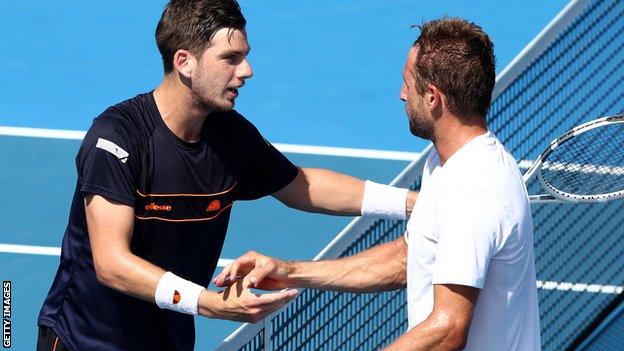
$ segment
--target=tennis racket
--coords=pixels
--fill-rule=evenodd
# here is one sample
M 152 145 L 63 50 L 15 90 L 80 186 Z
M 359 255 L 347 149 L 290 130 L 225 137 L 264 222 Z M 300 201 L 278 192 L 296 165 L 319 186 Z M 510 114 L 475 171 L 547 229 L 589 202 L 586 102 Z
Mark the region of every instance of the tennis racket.
M 540 186 L 548 193 L 529 196 L 531 203 L 556 202 L 589 203 L 604 202 L 624 197 L 624 115 L 619 115 L 599 118 L 585 123 L 575 127 L 551 142 L 549 146 L 531 166 L 523 177 L 526 185 L 537 176 Z

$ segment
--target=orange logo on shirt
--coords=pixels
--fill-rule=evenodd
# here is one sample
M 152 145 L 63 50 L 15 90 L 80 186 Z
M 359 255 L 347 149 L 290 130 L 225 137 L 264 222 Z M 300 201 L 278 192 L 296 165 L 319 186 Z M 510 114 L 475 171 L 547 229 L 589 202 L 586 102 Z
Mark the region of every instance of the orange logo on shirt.
M 145 206 L 145 209 L 149 211 L 171 211 L 172 209 L 173 208 L 169 205 L 158 205 L 153 202 Z
M 209 212 L 219 210 L 221 207 L 220 201 L 218 200 L 214 200 L 207 206 L 206 211 L 207 212 Z
M 180 302 L 181 298 L 181 297 L 180 293 L 176 290 L 174 291 L 173 300 L 173 304 L 176 304 Z

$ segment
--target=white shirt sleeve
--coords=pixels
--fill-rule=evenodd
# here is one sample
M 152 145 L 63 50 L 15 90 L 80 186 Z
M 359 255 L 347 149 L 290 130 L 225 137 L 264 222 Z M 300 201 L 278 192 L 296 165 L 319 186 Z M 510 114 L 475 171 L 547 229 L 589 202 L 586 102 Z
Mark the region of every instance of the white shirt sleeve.
M 435 219 L 438 235 L 437 252 L 433 269 L 432 284 L 455 284 L 469 286 L 482 289 L 490 261 L 500 248 L 503 235 L 501 231 L 503 227 L 501 221 L 505 219 L 500 217 L 501 210 L 497 210 L 499 199 L 491 194 L 475 189 L 447 189 L 440 199 L 436 212 Z

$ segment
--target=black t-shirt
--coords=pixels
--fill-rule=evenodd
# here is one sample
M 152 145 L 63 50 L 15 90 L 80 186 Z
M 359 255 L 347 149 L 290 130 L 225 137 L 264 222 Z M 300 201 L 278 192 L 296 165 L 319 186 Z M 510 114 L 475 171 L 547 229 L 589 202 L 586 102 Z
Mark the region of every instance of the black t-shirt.
M 298 172 L 297 168 L 259 134 L 252 124 L 235 111 L 209 114 L 206 119 L 198 142 L 186 143 L 170 131 L 159 114 L 152 93 L 146 93 L 109 108 L 94 120 L 83 141 L 76 159 L 78 178 L 68 225 L 63 239 L 60 266 L 40 313 L 38 324 L 52 328 L 70 350 L 192 350 L 195 339 L 193 316 L 161 309 L 155 305 L 115 291 L 99 283 L 95 274 L 85 218 L 84 194 L 95 194 L 134 207 L 135 217 L 131 246 L 133 253 L 160 267 L 188 280 L 207 286 L 214 272 L 223 244 L 232 204 L 236 200 L 254 199 L 276 192 L 292 181 Z

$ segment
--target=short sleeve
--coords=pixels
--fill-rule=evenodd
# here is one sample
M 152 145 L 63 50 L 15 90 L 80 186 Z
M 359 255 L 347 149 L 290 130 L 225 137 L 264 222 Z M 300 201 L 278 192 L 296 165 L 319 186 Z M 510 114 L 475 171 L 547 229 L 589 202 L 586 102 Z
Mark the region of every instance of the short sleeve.
M 481 289 L 483 287 L 490 262 L 498 250 L 502 236 L 500 211 L 496 209 L 499 199 L 491 194 L 473 189 L 447 189 L 440 199 L 436 212 L 436 225 L 438 233 L 438 246 L 432 280 L 433 284 L 455 284 L 469 286 Z
M 241 119 L 239 135 L 239 140 L 241 144 L 242 171 L 239 192 L 239 198 L 243 200 L 255 199 L 272 194 L 286 186 L 295 178 L 298 173 L 298 168 L 292 163 L 288 159 L 260 134 L 260 132 L 247 120 L 240 116 Z
M 138 156 L 132 146 L 131 132 L 124 129 L 124 124 L 120 122 L 119 117 L 106 112 L 94 120 L 93 124 L 87 133 L 81 145 L 76 161 L 79 179 L 81 184 L 80 191 L 84 194 L 90 194 L 99 195 L 108 199 L 128 205 L 133 206 L 135 202 L 136 176 L 136 166 L 138 162 Z

